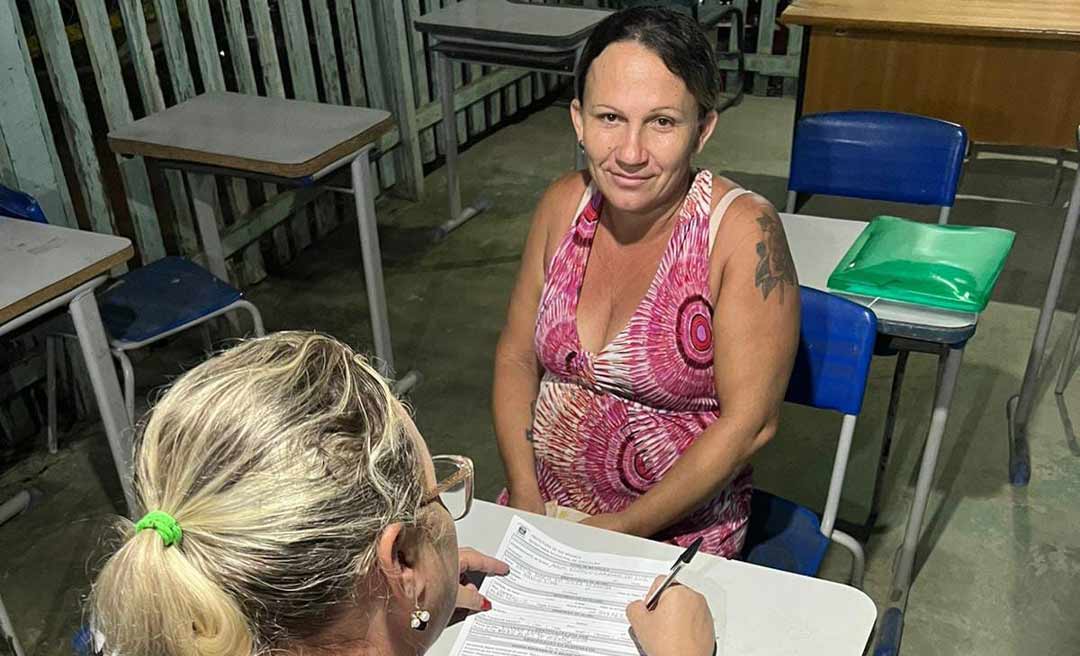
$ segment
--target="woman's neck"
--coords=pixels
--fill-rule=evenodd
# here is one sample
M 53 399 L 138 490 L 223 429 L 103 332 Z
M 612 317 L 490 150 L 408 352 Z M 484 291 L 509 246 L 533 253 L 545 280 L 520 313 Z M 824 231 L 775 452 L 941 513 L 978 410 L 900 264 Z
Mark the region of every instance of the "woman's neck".
M 619 244 L 628 244 L 642 242 L 666 233 L 672 218 L 676 215 L 683 204 L 693 178 L 692 172 L 688 169 L 682 182 L 674 187 L 675 192 L 656 206 L 642 212 L 623 211 L 604 203 L 602 218 L 607 218 L 608 229 Z

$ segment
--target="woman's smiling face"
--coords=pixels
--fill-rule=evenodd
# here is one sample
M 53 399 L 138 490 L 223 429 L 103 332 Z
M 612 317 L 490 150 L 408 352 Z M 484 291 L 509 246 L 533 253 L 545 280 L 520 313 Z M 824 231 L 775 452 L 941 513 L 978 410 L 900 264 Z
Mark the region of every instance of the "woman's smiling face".
M 673 73 L 656 54 L 636 41 L 619 41 L 608 46 L 592 62 L 587 72 L 584 97 L 572 103 L 571 113 L 577 135 L 584 146 L 590 172 L 607 203 L 623 212 L 648 213 L 682 197 L 692 157 L 710 136 L 716 120 L 715 112 L 699 117 L 699 103 L 681 78 Z

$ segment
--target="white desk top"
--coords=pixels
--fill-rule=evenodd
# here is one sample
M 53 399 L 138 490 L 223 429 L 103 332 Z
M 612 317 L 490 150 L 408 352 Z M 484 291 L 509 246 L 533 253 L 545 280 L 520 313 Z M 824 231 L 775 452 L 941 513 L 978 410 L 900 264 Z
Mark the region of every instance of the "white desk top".
M 289 178 L 308 177 L 373 142 L 394 127 L 390 114 L 382 110 L 231 93 L 207 93 L 109 132 L 109 142 L 113 152 L 222 167 Z
M 679 579 L 699 589 L 709 598 L 714 613 L 726 613 L 721 655 L 729 656 L 818 654 L 834 656 L 863 654 L 876 618 L 876 607 L 867 595 L 849 586 L 720 558 L 700 553 Z M 508 509 L 477 500 L 468 516 L 457 524 L 459 544 L 494 554 L 512 517 L 516 513 L 556 539 L 582 549 L 673 561 L 683 551 L 675 546 Z M 448 628 L 429 652 L 429 656 L 448 655 L 461 626 Z
M 21 314 L 70 290 L 132 257 L 133 249 L 130 240 L 121 237 L 54 226 L 0 216 L 0 326 Z
M 805 215 L 780 213 L 800 283 L 808 287 L 828 291 L 827 281 L 830 274 L 867 224 L 862 221 L 828 218 Z M 944 310 L 909 304 L 845 294 L 840 295 L 872 308 L 882 325 L 882 332 L 890 333 L 888 324 L 901 324 L 920 327 L 945 334 L 971 330 L 978 322 L 978 314 Z
M 414 21 L 418 31 L 434 34 L 441 39 L 487 40 L 511 44 L 572 48 L 586 39 L 594 26 L 609 15 L 612 11 L 563 6 L 517 3 L 506 0 L 466 0 L 421 16 Z

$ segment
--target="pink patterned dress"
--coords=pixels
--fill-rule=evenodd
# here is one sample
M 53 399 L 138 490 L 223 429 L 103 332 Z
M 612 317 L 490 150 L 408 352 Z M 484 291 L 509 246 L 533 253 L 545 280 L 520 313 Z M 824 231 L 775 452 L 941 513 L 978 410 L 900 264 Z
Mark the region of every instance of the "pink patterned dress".
M 707 169 L 696 174 L 651 285 L 626 326 L 600 353 L 590 353 L 580 345 L 575 313 L 604 198 L 590 184 L 580 210 L 552 259 L 539 305 L 534 347 L 544 370 L 535 409 L 533 435 L 539 486 L 544 499 L 591 514 L 619 512 L 661 480 L 677 459 L 718 416 L 720 408 L 714 389 L 711 294 L 708 286 L 711 240 L 728 205 L 746 190 L 734 189 L 726 195 L 711 217 L 712 175 Z M 744 468 L 722 492 L 654 538 L 685 545 L 702 535 L 702 550 L 727 557 L 737 556 L 745 538 L 751 495 L 750 467 Z

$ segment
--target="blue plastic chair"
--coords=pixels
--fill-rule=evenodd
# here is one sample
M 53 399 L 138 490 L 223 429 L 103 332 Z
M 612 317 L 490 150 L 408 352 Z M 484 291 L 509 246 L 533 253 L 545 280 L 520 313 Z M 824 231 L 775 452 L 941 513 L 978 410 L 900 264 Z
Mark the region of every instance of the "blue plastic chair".
M 243 309 L 251 315 L 255 335 L 262 336 L 265 332 L 261 315 L 255 305 L 243 298 L 243 293 L 189 260 L 181 257 L 165 257 L 120 276 L 109 284 L 98 297 L 98 304 L 112 353 L 121 365 L 126 409 L 133 422 L 135 388 L 134 371 L 127 352 L 149 345 L 175 334 L 203 324 L 212 319 L 235 310 Z M 47 337 L 48 445 L 50 452 L 56 453 L 57 446 L 55 389 L 56 385 L 56 367 L 61 339 L 67 335 L 55 334 Z M 46 223 L 46 217 L 35 200 L 26 194 L 0 186 L 0 215 Z
M 748 562 L 810 576 L 817 575 L 830 542 L 841 544 L 852 553 L 851 584 L 861 588 L 865 560 L 861 544 L 851 536 L 834 528 L 852 441 L 866 386 L 877 330 L 877 319 L 871 310 L 847 300 L 821 291 L 800 287 L 802 308 L 799 346 L 785 401 L 842 413 L 843 417 L 825 508 L 821 517 L 806 507 L 757 489 L 753 493 L 749 526 L 743 556 Z
M 955 198 L 967 145 L 967 134 L 962 126 L 942 120 L 915 115 L 880 111 L 844 111 L 803 116 L 796 125 L 788 187 L 787 212 L 795 212 L 800 199 L 817 194 L 940 206 L 938 224 L 946 224 Z

